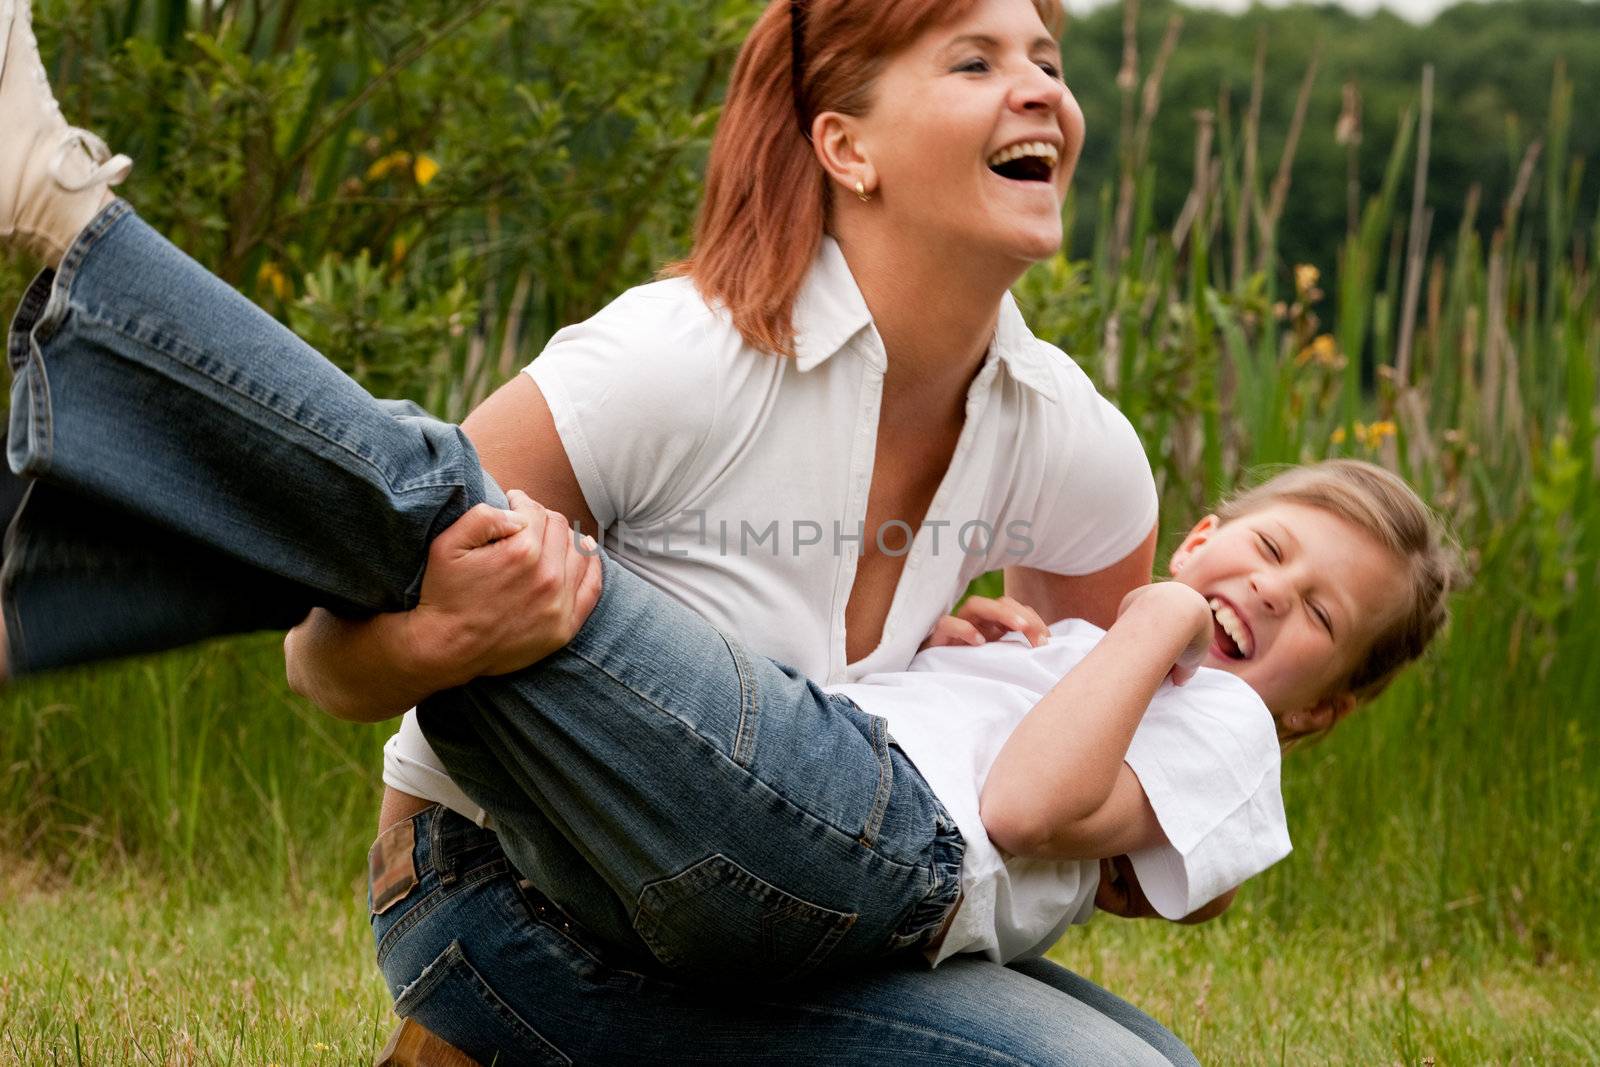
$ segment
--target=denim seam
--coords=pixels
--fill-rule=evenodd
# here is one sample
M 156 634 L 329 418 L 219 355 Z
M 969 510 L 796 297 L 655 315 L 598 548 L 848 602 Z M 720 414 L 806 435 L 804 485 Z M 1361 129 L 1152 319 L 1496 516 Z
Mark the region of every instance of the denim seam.
M 402 1000 L 423 1001 L 459 967 L 466 971 L 475 984 L 472 993 L 522 1040 L 531 1038 L 538 1046 L 546 1059 L 570 1065 L 572 1060 L 505 1002 L 467 957 L 458 939 L 453 941 L 426 967 L 414 982 L 404 988 L 394 1000 L 397 1013 Z
M 7 360 L 16 382 L 22 384 L 26 403 L 26 432 L 22 445 L 28 451 L 42 451 L 48 460 L 53 443 L 49 380 L 43 364 L 38 337 L 47 327 L 52 315 L 59 317 L 57 286 L 59 275 L 47 270 L 41 272 L 30 284 L 13 319 L 11 333 L 7 340 Z M 13 441 L 7 451 L 17 447 Z
M 377 955 L 381 960 L 397 938 L 408 931 L 439 906 L 447 897 L 487 881 L 510 869 L 509 860 L 500 857 L 458 879 L 455 883 L 449 886 L 440 885 L 432 889 L 402 916 L 378 942 Z
M 60 296 L 59 302 L 54 301 L 39 322 L 44 329 L 41 339 L 48 340 L 65 317 L 65 313 L 70 306 L 70 291 L 84 260 L 93 248 L 125 218 L 132 214 L 132 206 L 119 198 L 101 211 L 80 233 L 55 268 L 54 292 Z
M 860 842 L 869 848 L 874 847 L 889 805 L 893 783 L 892 757 L 889 751 L 887 721 L 881 717 L 869 716 L 872 748 L 879 762 L 879 782 L 867 823 L 862 832 Z
M 376 458 L 314 426 L 301 422 L 264 399 L 254 396 L 212 372 L 204 365 L 203 355 L 180 339 L 169 335 L 151 336 L 79 304 L 76 311 L 85 322 L 110 330 L 135 345 L 213 383 L 235 398 L 284 425 L 321 441 L 371 470 L 390 493 L 399 496 L 430 489 L 451 488 L 466 492 L 467 486 L 459 480 L 446 480 L 437 482 L 400 484 L 384 470 Z M 420 586 L 426 565 L 425 552 L 406 588 L 407 600 L 411 602 Z M 149 366 L 151 372 L 171 376 L 171 367 Z M 186 359 L 182 353 L 188 353 L 196 359 Z
M 156 333 L 105 313 L 102 309 L 79 303 L 73 306 L 84 323 L 107 329 L 140 348 L 206 379 L 253 408 L 292 428 L 315 438 L 351 457 L 374 472 L 391 492 L 402 493 L 431 488 L 467 488 L 458 479 L 427 483 L 416 482 L 400 484 L 385 471 L 376 457 L 318 427 L 302 422 L 270 401 L 246 391 L 212 371 L 207 364 L 204 353 L 180 338 L 167 333 Z M 156 373 L 171 375 L 169 370 L 160 366 L 146 365 Z
M 648 694 L 641 692 L 624 679 L 618 677 L 604 664 L 569 645 L 566 651 L 590 665 L 597 672 L 631 693 L 645 703 L 671 720 L 694 741 L 702 745 L 718 758 L 726 760 L 744 774 L 748 784 L 755 786 L 814 823 L 854 844 L 862 844 L 859 834 L 838 827 L 828 820 L 802 807 L 774 788 L 749 769 L 741 766 L 679 716 L 662 706 Z M 871 853 L 882 862 L 898 870 L 907 871 L 919 868 L 921 864 L 906 864 L 891 858 L 872 848 Z
M 739 678 L 741 698 L 740 718 L 733 750 L 733 762 L 747 769 L 753 761 L 759 722 L 754 676 L 741 645 L 719 629 L 717 632 L 732 655 Z

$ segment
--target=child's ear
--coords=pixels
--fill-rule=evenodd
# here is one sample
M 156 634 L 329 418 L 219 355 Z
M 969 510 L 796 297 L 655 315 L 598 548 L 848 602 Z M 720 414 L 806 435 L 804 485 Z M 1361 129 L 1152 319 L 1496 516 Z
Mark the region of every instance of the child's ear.
M 1280 717 L 1278 724 L 1280 739 L 1286 742 L 1324 733 L 1332 728 L 1356 707 L 1356 697 L 1348 691 L 1331 695 L 1304 709 L 1286 714 Z
M 1193 527 L 1184 540 L 1174 551 L 1169 564 L 1169 570 L 1172 575 L 1177 576 L 1195 552 L 1205 544 L 1220 526 L 1222 521 L 1213 513 L 1202 519 Z

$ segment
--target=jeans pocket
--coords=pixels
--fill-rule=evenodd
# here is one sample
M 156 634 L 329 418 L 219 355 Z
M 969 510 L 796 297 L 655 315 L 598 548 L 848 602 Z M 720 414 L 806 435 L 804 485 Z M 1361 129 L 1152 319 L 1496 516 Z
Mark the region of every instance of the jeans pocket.
M 815 905 L 772 885 L 720 853 L 696 863 L 675 876 L 648 884 L 641 892 L 634 921 L 636 931 L 661 963 L 680 973 L 703 980 L 781 982 L 799 977 L 819 967 L 860 916 Z
M 458 941 L 453 941 L 395 1000 L 394 1011 L 401 1018 L 411 1018 L 481 1063 L 569 1065 L 572 1061 L 541 1035 L 499 996 L 467 959 Z

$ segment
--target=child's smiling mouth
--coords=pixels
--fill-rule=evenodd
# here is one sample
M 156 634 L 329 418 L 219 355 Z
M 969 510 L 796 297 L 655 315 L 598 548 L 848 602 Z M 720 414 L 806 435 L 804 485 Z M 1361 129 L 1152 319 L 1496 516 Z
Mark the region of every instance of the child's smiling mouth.
M 1212 596 L 1207 598 L 1214 617 L 1214 646 L 1227 658 L 1235 660 L 1249 660 L 1255 651 L 1254 637 L 1248 625 L 1233 606 L 1220 597 Z

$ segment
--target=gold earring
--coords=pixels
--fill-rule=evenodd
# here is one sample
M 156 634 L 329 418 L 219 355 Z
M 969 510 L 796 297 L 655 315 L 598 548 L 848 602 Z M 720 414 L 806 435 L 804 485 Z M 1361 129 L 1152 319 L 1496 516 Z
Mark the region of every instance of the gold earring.
M 867 192 L 864 180 L 858 179 L 855 185 L 855 191 L 858 199 L 864 203 L 870 202 L 872 198 L 871 194 Z

